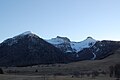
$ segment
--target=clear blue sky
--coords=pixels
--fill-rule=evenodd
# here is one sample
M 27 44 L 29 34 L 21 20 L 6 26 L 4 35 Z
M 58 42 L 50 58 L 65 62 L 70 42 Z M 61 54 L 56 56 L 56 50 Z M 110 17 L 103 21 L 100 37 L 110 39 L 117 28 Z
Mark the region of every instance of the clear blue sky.
M 9 37 L 12 37 L 23 32 L 27 31 L 31 31 L 37 34 L 41 37 L 45 39 L 47 39 L 55 37 L 59 35 L 60 36 L 64 36 L 68 37 L 72 40 L 76 41 L 80 41 L 84 39 L 88 36 L 92 36 L 94 38 L 98 40 L 104 40 L 102 39 L 111 40 L 120 40 L 120 0 L 0 0 L 0 42 Z

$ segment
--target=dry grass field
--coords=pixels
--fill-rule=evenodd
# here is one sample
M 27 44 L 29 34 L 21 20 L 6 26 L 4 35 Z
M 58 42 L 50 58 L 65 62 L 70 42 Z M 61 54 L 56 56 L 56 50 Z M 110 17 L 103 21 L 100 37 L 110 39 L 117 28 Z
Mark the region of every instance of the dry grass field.
M 20 75 L 0 75 L 0 80 L 117 80 L 114 78 L 112 78 L 104 76 L 100 76 L 93 78 L 89 77 L 85 77 L 81 78 L 79 77 L 65 76 L 37 76 L 33 75 L 35 76 Z

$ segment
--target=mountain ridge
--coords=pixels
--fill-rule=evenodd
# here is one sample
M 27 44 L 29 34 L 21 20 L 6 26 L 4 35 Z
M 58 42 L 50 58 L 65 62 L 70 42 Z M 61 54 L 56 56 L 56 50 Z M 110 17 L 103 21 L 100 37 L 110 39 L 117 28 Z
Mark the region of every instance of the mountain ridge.
M 85 48 L 88 48 L 94 45 L 97 41 L 91 37 L 87 37 L 85 40 L 78 42 L 72 41 L 71 42 L 69 38 L 65 37 L 62 37 L 58 36 L 60 37 L 56 36 L 58 37 L 47 40 L 46 41 L 51 44 L 60 49 L 61 47 L 62 49 L 65 48 L 67 49 L 63 51 L 66 52 L 78 52 Z
M 55 38 L 53 38 L 48 41 L 44 39 L 41 38 L 35 34 L 31 32 L 27 31 L 12 38 L 7 39 L 0 43 L 0 66 L 22 66 L 38 64 L 47 64 L 62 63 L 66 63 L 79 61 L 86 60 L 98 60 L 103 59 L 113 54 L 114 51 L 120 48 L 120 41 L 114 41 L 106 40 L 100 41 L 96 40 L 91 37 L 88 37 L 84 40 L 80 42 L 76 42 L 70 41 L 70 39 L 66 37 L 62 37 L 58 36 Z M 51 41 L 52 43 L 49 42 Z
M 12 38 L 6 39 L 8 40 L 2 41 L 4 42 L 0 44 L 0 66 L 24 66 L 28 65 L 41 64 L 58 63 L 65 62 L 64 57 L 66 56 L 57 48 L 56 48 L 52 45 L 48 43 L 41 38 L 33 34 L 29 33 L 28 35 L 28 33 L 24 35 L 22 34 L 21 36 L 21 34 Z

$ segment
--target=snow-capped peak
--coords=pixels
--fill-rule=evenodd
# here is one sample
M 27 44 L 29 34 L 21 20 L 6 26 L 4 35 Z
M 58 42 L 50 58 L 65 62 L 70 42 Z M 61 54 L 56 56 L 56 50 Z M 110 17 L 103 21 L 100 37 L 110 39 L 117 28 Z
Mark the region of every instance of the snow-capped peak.
M 57 36 L 56 38 L 62 39 L 67 42 L 71 42 L 70 41 L 67 37 L 63 37 Z
M 52 44 L 56 47 L 60 48 L 64 47 L 67 48 L 68 46 L 68 49 L 65 49 L 70 51 L 71 49 L 71 52 L 78 52 L 84 49 L 84 48 L 88 48 L 93 46 L 96 42 L 96 40 L 91 37 L 86 37 L 88 38 L 84 40 L 79 42 L 72 42 L 66 37 L 62 37 L 58 36 L 55 38 L 53 38 L 49 40 L 46 40 L 47 42 Z M 70 47 L 71 47 L 71 48 L 70 49 Z M 67 52 L 67 51 L 66 50 L 66 52 Z
M 69 43 L 71 41 L 66 37 L 62 37 L 58 36 L 55 38 L 53 38 L 46 41 L 52 44 L 60 44 L 65 43 Z
M 96 42 L 96 40 L 91 37 L 86 37 L 88 38 L 80 42 L 71 42 L 71 46 L 74 51 L 77 52 L 78 52 L 84 49 L 84 48 L 88 48 L 93 46 Z
M 91 37 L 86 37 L 88 38 L 84 40 L 84 42 L 89 43 L 91 43 L 92 41 L 92 43 L 97 41 Z
M 27 31 L 23 33 L 16 36 L 12 38 L 10 38 L 2 42 L 8 44 L 10 46 L 17 43 L 19 38 L 20 39 L 21 39 L 25 37 L 26 36 L 30 37 L 30 39 L 38 38 L 38 36 L 34 34 L 30 31 Z
M 35 34 L 30 31 L 27 31 L 23 33 L 18 35 L 19 36 L 26 36 L 27 35 L 34 36 Z
M 20 34 L 12 38 L 14 38 L 23 37 L 27 35 L 31 37 L 39 37 L 30 31 L 26 31 L 26 32 Z
M 27 31 L 21 34 L 22 35 L 34 34 L 30 31 Z

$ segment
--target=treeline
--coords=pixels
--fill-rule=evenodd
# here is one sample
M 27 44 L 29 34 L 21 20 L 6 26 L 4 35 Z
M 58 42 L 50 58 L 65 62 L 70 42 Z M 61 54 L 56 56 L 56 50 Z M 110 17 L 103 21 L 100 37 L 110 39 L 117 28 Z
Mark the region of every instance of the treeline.
M 3 74 L 4 73 L 1 67 L 0 69 L 0 74 Z
M 117 65 L 111 66 L 109 67 L 110 75 L 110 77 L 120 78 L 120 64 L 115 64 Z

